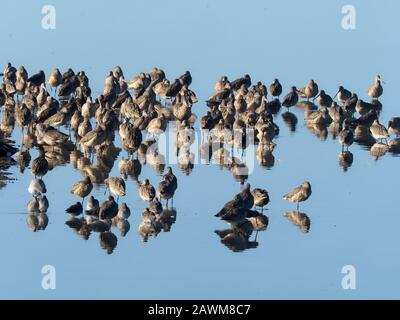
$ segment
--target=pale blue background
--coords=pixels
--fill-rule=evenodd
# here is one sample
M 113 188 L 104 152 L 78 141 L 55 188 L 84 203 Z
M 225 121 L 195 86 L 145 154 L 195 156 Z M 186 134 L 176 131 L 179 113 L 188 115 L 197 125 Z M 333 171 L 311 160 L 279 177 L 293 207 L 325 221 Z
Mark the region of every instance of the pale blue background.
M 239 298 L 329 298 L 349 299 L 370 298 L 399 298 L 400 214 L 397 201 L 399 159 L 387 155 L 375 163 L 368 152 L 355 145 L 350 148 L 354 155 L 354 164 L 346 174 L 338 165 L 339 144 L 330 138 L 322 143 L 304 127 L 303 111 L 295 110 L 299 119 L 298 132 L 291 134 L 279 115 L 276 120 L 281 128 L 272 171 L 258 167 L 248 180 L 253 186 L 268 188 L 272 200 L 269 209 L 270 225 L 268 231 L 258 234 L 259 248 L 235 254 L 220 244 L 213 230 L 226 227 L 212 215 L 239 190 L 230 173 L 211 166 L 196 166 L 188 178 L 175 167 L 180 185 L 174 202 L 179 214 L 170 233 L 163 233 L 143 245 L 136 231 L 144 205 L 139 199 L 133 183 L 129 180 L 126 200 L 133 209 L 130 234 L 120 239 L 114 254 L 108 256 L 100 249 L 96 233 L 86 243 L 63 224 L 67 217 L 63 209 L 77 200 L 69 192 L 70 186 L 81 176 L 69 166 L 56 168 L 45 177 L 51 205 L 49 212 L 50 224 L 45 232 L 32 233 L 28 230 L 23 212 L 29 197 L 27 189 L 31 176 L 29 170 L 22 176 L 13 168 L 17 181 L 0 191 L 2 230 L 0 234 L 0 298 L 36 298 L 43 299 L 66 298 Z M 116 64 L 121 65 L 127 78 L 156 66 L 162 67 L 171 80 L 189 69 L 193 76 L 192 88 L 203 102 L 212 93 L 215 80 L 223 74 L 233 78 L 249 73 L 253 80 L 268 83 L 277 76 L 286 90 L 292 85 L 302 86 L 311 77 L 332 96 L 340 83 L 367 100 L 366 90 L 376 74 L 380 73 L 386 82 L 382 117 L 384 124 L 392 116 L 400 114 L 398 103 L 398 40 L 400 3 L 395 1 L 197 1 L 106 1 L 7 1 L 2 3 L 0 66 L 10 61 L 15 65 L 23 64 L 31 74 L 42 68 L 47 73 L 56 66 L 62 69 L 86 70 L 94 93 L 100 92 L 106 74 Z M 305 179 L 311 180 L 314 195 L 300 208 L 312 218 L 310 234 L 302 234 L 281 215 L 295 207 L 281 200 L 281 195 Z M 357 9 L 357 30 L 346 31 L 341 28 L 341 6 L 351 3 Z M 41 9 L 44 4 L 53 4 L 57 11 L 57 29 L 49 32 L 41 28 Z M 352 263 L 357 269 L 357 290 L 347 291 L 341 288 L 341 267 Z M 41 288 L 41 267 L 46 264 L 55 265 L 57 272 L 57 289 L 46 291 Z M 146 166 L 141 174 L 156 185 L 160 179 Z M 200 116 L 206 111 L 205 104 L 200 102 L 192 109 Z M 101 198 L 103 189 L 94 194 Z

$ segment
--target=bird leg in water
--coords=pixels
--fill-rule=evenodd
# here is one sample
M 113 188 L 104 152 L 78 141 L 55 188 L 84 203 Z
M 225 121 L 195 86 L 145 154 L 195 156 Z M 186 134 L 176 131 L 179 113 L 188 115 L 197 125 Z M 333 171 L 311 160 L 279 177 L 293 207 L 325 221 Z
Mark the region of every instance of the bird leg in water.
M 297 202 L 297 211 L 299 211 L 299 202 Z
M 254 242 L 255 241 L 256 243 L 257 239 L 258 231 L 256 231 Z
M 22 127 L 21 142 L 21 151 L 24 146 L 24 127 Z

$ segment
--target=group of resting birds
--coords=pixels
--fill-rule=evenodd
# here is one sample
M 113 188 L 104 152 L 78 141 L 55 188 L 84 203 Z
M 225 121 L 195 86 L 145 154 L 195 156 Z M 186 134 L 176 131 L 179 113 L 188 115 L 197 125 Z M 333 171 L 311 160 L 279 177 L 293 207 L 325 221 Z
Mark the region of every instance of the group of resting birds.
M 383 93 L 382 78 L 377 74 L 373 83 L 368 89 L 367 93 L 372 99 L 370 103 L 359 98 L 357 94 L 348 90 L 341 86 L 333 97 L 329 96 L 324 90 L 319 90 L 318 84 L 312 78 L 302 89 L 292 86 L 289 92 L 280 101 L 279 97 L 282 93 L 282 86 L 277 78 L 268 86 L 260 82 L 252 84 L 250 76 L 246 75 L 230 82 L 227 77 L 223 76 L 216 82 L 214 87 L 215 93 L 206 101 L 208 108 L 207 114 L 202 117 L 200 125 L 201 129 L 210 131 L 208 138 L 210 142 L 222 142 L 245 149 L 252 142 L 257 144 L 257 158 L 262 160 L 263 156 L 270 155 L 276 146 L 272 141 L 279 135 L 279 127 L 274 121 L 274 116 L 283 107 L 287 108 L 287 112 L 282 113 L 282 118 L 294 132 L 298 121 L 296 115 L 288 111 L 294 106 L 305 109 L 305 125 L 318 136 L 326 138 L 327 128 L 331 131 L 333 138 L 338 137 L 339 142 L 342 146 L 342 151 L 339 155 L 339 159 L 350 160 L 351 153 L 347 149 L 355 141 L 366 146 L 370 149 L 373 156 L 383 150 L 390 150 L 396 153 L 400 153 L 400 139 L 387 140 L 391 134 L 398 136 L 400 132 L 400 117 L 393 117 L 389 120 L 387 128 L 379 122 L 379 118 L 382 105 L 378 99 Z M 253 141 L 247 137 L 249 132 L 253 133 Z
M 173 215 L 168 208 L 168 201 L 172 199 L 177 188 L 177 180 L 170 167 L 162 178 L 156 190 L 147 179 L 139 180 L 142 163 L 155 164 L 160 175 L 164 170 L 166 164 L 159 156 L 157 149 L 157 136 L 165 131 L 169 120 L 177 120 L 181 129 L 187 126 L 196 119 L 191 111 L 192 105 L 198 101 L 195 93 L 189 89 L 192 79 L 190 72 L 186 72 L 170 83 L 161 69 L 154 68 L 148 73 L 143 72 L 126 82 L 121 68 L 117 65 L 106 77 L 102 94 L 93 99 L 88 77 L 84 71 L 74 72 L 71 68 L 62 74 L 57 68 L 46 77 L 43 70 L 30 76 L 23 66 L 16 68 L 9 62 L 3 73 L 3 82 L 0 86 L 0 104 L 2 115 L 0 131 L 0 156 L 9 157 L 16 153 L 16 159 L 22 172 L 31 163 L 31 170 L 34 177 L 29 187 L 32 197 L 27 206 L 29 214 L 28 224 L 33 231 L 44 229 L 41 225 L 40 216 L 46 214 L 49 204 L 46 194 L 46 187 L 42 178 L 56 166 L 68 162 L 72 163 L 83 175 L 83 179 L 72 186 L 71 192 L 83 199 L 91 193 L 94 184 L 104 184 L 110 192 L 109 197 L 102 203 L 91 197 L 85 210 L 88 228 L 102 232 L 109 232 L 111 222 L 115 221 L 125 226 L 130 210 L 125 202 L 120 207 L 111 194 L 122 198 L 126 193 L 125 181 L 129 175 L 137 184 L 139 196 L 144 200 L 149 202 L 149 207 L 143 213 L 143 225 L 139 229 L 145 240 L 145 229 L 151 229 L 147 232 L 155 235 L 160 229 L 160 222 Z M 108 177 L 120 150 L 114 143 L 117 132 L 122 148 L 127 152 L 127 158 L 122 158 L 118 166 L 122 177 Z M 3 138 L 13 132 L 15 123 L 22 129 L 21 149 L 17 149 L 12 143 Z M 67 212 L 74 216 L 79 216 L 83 211 L 83 200 L 67 208 Z M 38 156 L 32 162 L 29 150 L 32 146 L 38 149 Z M 166 201 L 166 210 L 160 203 Z M 111 241 L 113 237 L 108 235 L 104 237 Z M 152 137 L 145 140 L 144 133 Z M 68 128 L 66 132 L 61 128 Z
M 247 249 L 257 245 L 257 241 L 248 241 L 253 231 L 258 231 L 265 230 L 268 225 L 268 217 L 263 214 L 263 208 L 271 201 L 267 190 L 259 188 L 251 189 L 250 184 L 246 183 L 241 192 L 235 195 L 232 200 L 228 201 L 220 211 L 215 216 L 226 222 L 230 225 L 230 229 L 215 232 L 221 237 L 221 242 L 230 248 L 235 251 L 239 251 Z M 297 210 L 285 214 L 289 220 L 300 227 L 303 232 L 308 232 L 310 221 L 307 215 L 298 211 L 299 209 L 299 203 L 305 201 L 310 197 L 312 192 L 311 185 L 308 181 L 304 181 L 302 184 L 283 196 L 284 199 L 297 204 Z M 261 212 L 257 211 L 257 207 L 261 208 Z
M 70 68 L 62 74 L 59 69 L 54 69 L 47 77 L 43 71 L 30 75 L 23 66 L 16 68 L 9 62 L 3 73 L 3 82 L 0 86 L 0 104 L 2 115 L 0 126 L 0 156 L 9 157 L 16 153 L 16 159 L 22 171 L 31 161 L 29 149 L 36 146 L 39 155 L 31 162 L 31 170 L 35 178 L 28 188 L 33 197 L 28 204 L 32 229 L 39 230 L 46 224 L 45 214 L 49 205 L 42 177 L 59 164 L 69 162 L 81 172 L 83 179 L 73 185 L 71 192 L 83 200 L 66 209 L 75 217 L 86 212 L 86 219 L 79 218 L 81 226 L 87 225 L 103 232 L 109 232 L 111 223 L 119 222 L 122 226 L 131 212 L 125 202 L 118 206 L 118 198 L 126 195 L 126 178 L 130 175 L 137 184 L 139 196 L 150 204 L 143 214 L 143 223 L 139 229 L 154 229 L 149 233 L 157 234 L 155 226 L 163 209 L 160 201 L 165 200 L 168 208 L 168 202 L 173 196 L 177 187 L 176 178 L 170 167 L 161 180 L 156 191 L 148 179 L 138 180 L 143 162 L 155 163 L 159 174 L 163 172 L 165 163 L 157 149 L 157 136 L 165 132 L 169 121 L 177 121 L 177 129 L 191 132 L 190 137 L 176 135 L 177 146 L 187 148 L 185 162 L 193 162 L 193 158 L 188 149 L 193 142 L 191 135 L 196 117 L 192 112 L 192 105 L 199 101 L 190 87 L 193 80 L 188 70 L 173 81 L 168 80 L 163 70 L 156 68 L 147 73 L 142 72 L 126 82 L 122 69 L 117 66 L 106 76 L 102 93 L 93 99 L 88 77 L 84 71 L 75 72 Z M 212 155 L 222 161 L 243 184 L 246 178 L 246 164 L 235 157 L 227 157 L 227 146 L 245 149 L 249 143 L 257 144 L 256 154 L 261 163 L 271 158 L 275 145 L 273 141 L 279 135 L 279 127 L 274 121 L 274 117 L 282 107 L 290 108 L 297 105 L 306 109 L 305 118 L 306 125 L 316 130 L 329 125 L 336 129 L 342 149 L 341 155 L 346 159 L 349 154 L 348 147 L 354 142 L 369 143 L 380 148 L 400 148 L 400 139 L 387 140 L 390 134 L 400 135 L 400 117 L 391 118 L 387 128 L 378 122 L 382 104 L 377 100 L 383 93 L 382 80 L 379 74 L 368 90 L 368 94 L 373 100 L 369 103 L 362 100 L 355 94 L 341 86 L 332 98 L 311 79 L 301 90 L 294 87 L 280 100 L 283 90 L 279 80 L 275 79 L 268 87 L 261 82 L 253 83 L 249 74 L 231 81 L 224 75 L 214 85 L 215 93 L 206 100 L 207 112 L 200 120 L 200 130 L 208 131 L 206 143 L 202 145 L 200 152 L 217 145 L 217 150 Z M 243 201 L 241 197 L 235 197 L 230 204 L 219 213 L 219 217 L 229 222 L 233 213 L 244 220 L 254 219 L 253 203 Z M 101 203 L 91 196 L 84 211 L 83 199 L 91 193 L 94 184 L 104 184 L 111 194 Z M 305 201 L 311 193 L 310 184 L 304 184 L 284 197 L 293 202 Z M 108 177 L 121 150 L 113 144 L 117 133 L 128 158 L 122 158 L 118 166 L 122 177 Z M 22 138 L 20 150 L 5 138 L 13 133 L 15 122 L 22 129 Z M 263 207 L 262 201 L 269 199 L 261 189 L 254 189 L 254 205 Z M 296 125 L 297 117 L 288 111 L 282 114 L 283 120 L 292 127 Z M 306 196 L 304 200 L 297 198 L 302 191 Z M 252 142 L 249 132 L 255 133 Z M 250 189 L 245 187 L 242 192 L 248 193 Z M 144 134 L 151 135 L 149 139 L 144 139 Z

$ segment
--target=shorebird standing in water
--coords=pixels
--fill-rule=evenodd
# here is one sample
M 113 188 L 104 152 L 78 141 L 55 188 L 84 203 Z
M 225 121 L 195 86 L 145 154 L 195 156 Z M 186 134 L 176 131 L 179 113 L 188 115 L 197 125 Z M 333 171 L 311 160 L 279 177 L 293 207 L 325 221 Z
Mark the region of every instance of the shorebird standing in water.
M 253 189 L 252 193 L 254 200 L 254 206 L 257 207 L 257 206 L 262 208 L 262 213 L 263 211 L 264 206 L 268 204 L 270 200 L 267 190 L 259 188 L 254 188 L 256 189 Z
M 279 81 L 278 79 L 274 79 L 274 80 L 269 87 L 269 92 L 271 96 L 280 98 L 279 97 L 282 93 L 282 86 Z
M 125 196 L 126 194 L 126 189 L 125 182 L 122 178 L 118 177 L 111 177 L 104 180 L 106 187 L 105 193 L 106 192 L 108 188 L 109 192 L 115 194 L 117 197 L 117 203 L 118 201 L 120 196 Z
M 317 83 L 316 84 L 312 78 L 303 89 L 298 90 L 301 92 L 300 95 L 302 98 L 306 98 L 308 102 L 310 98 L 312 98 L 316 97 L 319 91 Z
M 316 100 L 320 106 L 330 107 L 331 106 L 333 101 L 332 97 L 327 94 L 326 94 L 324 90 L 320 90 L 320 91 L 313 99 L 313 101 Z
M 73 185 L 71 189 L 71 193 L 77 196 L 82 198 L 82 204 L 83 206 L 84 198 L 89 195 L 93 188 L 93 185 L 89 177 L 87 177 L 83 180 L 79 181 Z
M 150 183 L 148 179 L 145 179 L 140 185 L 138 191 L 140 196 L 142 200 L 146 201 L 150 201 L 149 202 L 153 200 L 155 196 L 155 190 L 153 186 Z
M 375 139 L 379 141 L 380 140 L 385 140 L 385 141 L 387 145 L 387 139 L 389 136 L 388 132 L 386 128 L 386 127 L 379 123 L 379 122 L 376 118 L 372 124 L 370 128 L 370 131 L 372 135 L 374 138 Z
M 56 92 L 58 86 L 61 85 L 62 81 L 62 76 L 58 68 L 55 68 L 50 74 L 47 82 L 51 89 L 51 91 L 54 87 Z
M 335 99 L 337 95 L 337 97 L 339 102 L 343 105 L 345 104 L 347 100 L 351 98 L 352 94 L 349 90 L 345 89 L 343 86 L 339 86 L 339 88 L 333 99 Z
M 283 196 L 283 199 L 292 202 L 297 203 L 297 210 L 299 210 L 299 202 L 302 202 L 307 200 L 310 196 L 312 192 L 310 182 L 306 181 L 302 183 L 302 184 Z
M 382 95 L 383 91 L 382 82 L 384 83 L 381 78 L 378 74 L 375 78 L 374 82 L 368 89 L 368 96 L 373 97 L 371 98 L 376 99 L 378 98 Z
M 283 106 L 287 108 L 289 111 L 289 108 L 296 105 L 298 101 L 298 91 L 296 87 L 294 86 L 292 86 L 291 91 L 283 98 L 282 105 Z

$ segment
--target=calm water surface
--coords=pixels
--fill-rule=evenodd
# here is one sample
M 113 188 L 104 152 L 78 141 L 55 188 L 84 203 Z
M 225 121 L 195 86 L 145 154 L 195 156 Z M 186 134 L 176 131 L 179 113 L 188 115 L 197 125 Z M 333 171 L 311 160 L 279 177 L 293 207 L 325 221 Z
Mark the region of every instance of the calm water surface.
M 212 216 L 242 188 L 229 171 L 214 165 L 195 165 L 188 176 L 175 163 L 172 167 L 179 185 L 174 198 L 176 220 L 169 230 L 144 243 L 136 230 L 146 203 L 139 198 L 135 183 L 128 178 L 126 201 L 131 209 L 130 230 L 124 238 L 113 228 L 119 243 L 110 256 L 100 247 L 99 234 L 93 233 L 86 242 L 64 223 L 69 218 L 64 210 L 78 199 L 69 192 L 73 183 L 81 179 L 81 174 L 68 163 L 49 172 L 44 178 L 47 188 L 49 225 L 44 231 L 32 232 L 26 224 L 26 204 L 31 196 L 27 190 L 32 176 L 29 167 L 22 174 L 16 165 L 0 164 L 0 171 L 9 173 L 10 182 L 0 190 L 1 243 L 0 298 L 133 298 L 137 299 L 166 298 L 331 298 L 348 299 L 371 298 L 399 298 L 400 238 L 400 218 L 397 198 L 399 158 L 389 152 L 377 159 L 366 148 L 354 143 L 350 148 L 355 160 L 346 171 L 340 166 L 338 156 L 342 148 L 329 132 L 324 140 L 305 127 L 303 109 L 292 108 L 298 120 L 295 132 L 291 131 L 279 113 L 274 120 L 281 129 L 268 169 L 254 159 L 254 168 L 247 181 L 254 187 L 267 188 L 272 201 L 264 212 L 269 218 L 268 229 L 257 234 L 258 247 L 235 253 L 223 245 L 214 231 L 226 228 L 226 224 Z M 213 92 L 214 81 L 224 73 L 233 79 L 246 73 L 267 84 L 277 76 L 283 84 L 286 93 L 292 85 L 303 86 L 311 77 L 332 96 L 341 83 L 367 101 L 366 89 L 378 72 L 387 81 L 381 101 L 383 109 L 380 119 L 385 126 L 390 117 L 399 115 L 396 65 L 400 47 L 389 39 L 395 31 L 395 12 L 400 9 L 397 2 L 387 1 L 379 5 L 372 1 L 355 1 L 358 14 L 358 28 L 353 31 L 344 31 L 340 26 L 342 2 L 321 5 L 318 1 L 305 1 L 311 10 L 291 2 L 267 5 L 260 1 L 245 7 L 239 3 L 228 9 L 221 3 L 201 1 L 195 5 L 175 1 L 189 15 L 181 20 L 175 11 L 165 14 L 164 4 L 158 2 L 151 21 L 167 24 L 169 30 L 182 29 L 180 44 L 159 36 L 160 28 L 150 23 L 147 35 L 134 34 L 133 29 L 147 22 L 144 13 L 150 11 L 150 4 L 124 4 L 96 9 L 82 2 L 76 10 L 59 1 L 55 1 L 59 23 L 55 32 L 40 29 L 41 0 L 22 11 L 13 3 L 5 3 L 5 10 L 12 10 L 24 22 L 14 28 L 5 17 L 0 33 L 6 44 L 0 55 L 0 66 L 11 60 L 14 65 L 24 64 L 30 74 L 42 68 L 47 74 L 55 66 L 86 70 L 95 96 L 100 93 L 105 75 L 116 63 L 121 65 L 127 79 L 156 65 L 164 69 L 170 80 L 190 69 L 193 77 L 192 88 L 200 100 L 192 109 L 199 119 L 206 111 L 205 101 Z M 295 209 L 294 205 L 281 199 L 282 195 L 307 179 L 312 183 L 313 194 L 299 209 L 311 219 L 310 232 L 304 233 L 283 215 Z M 352 264 L 357 270 L 357 290 L 342 290 L 342 268 Z M 41 269 L 45 265 L 54 265 L 57 276 L 56 290 L 43 290 Z M 304 29 L 318 26 L 314 39 L 304 40 L 291 30 L 299 16 L 304 18 Z M 161 177 L 148 165 L 144 165 L 139 179 L 147 178 L 156 186 Z M 101 39 L 114 36 L 121 49 L 116 52 L 107 46 L 98 48 Z M 243 21 L 243 26 L 226 32 L 226 9 L 231 16 L 230 25 L 235 21 Z M 122 150 L 114 164 L 109 176 L 119 176 L 118 163 L 124 154 Z M 111 11 L 122 15 L 110 18 L 114 25 L 107 27 L 101 23 Z M 98 186 L 92 193 L 97 199 L 104 200 L 104 186 Z M 17 127 L 11 136 L 19 144 L 21 131 Z M 31 150 L 32 160 L 37 156 L 36 150 Z M 377 37 L 383 32 L 388 35 L 383 38 Z M 201 20 L 207 14 L 208 22 Z M 228 38 L 222 43 L 223 34 Z

